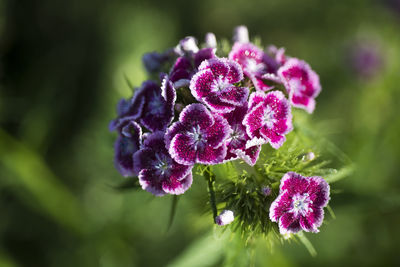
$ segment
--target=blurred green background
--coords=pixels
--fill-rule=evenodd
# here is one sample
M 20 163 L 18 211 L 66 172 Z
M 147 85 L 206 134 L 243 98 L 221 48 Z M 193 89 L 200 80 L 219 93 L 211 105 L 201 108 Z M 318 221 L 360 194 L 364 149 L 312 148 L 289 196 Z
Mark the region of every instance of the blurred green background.
M 0 266 L 250 266 L 400 266 L 400 179 L 399 175 L 400 141 L 400 5 L 398 0 L 295 1 L 283 0 L 224 1 L 220 0 L 186 1 L 132 1 L 124 0 L 106 1 L 2 0 L 0 7 Z M 115 106 L 119 98 L 130 96 L 131 92 L 124 80 L 124 74 L 138 87 L 146 77 L 140 58 L 144 52 L 161 51 L 176 44 L 183 36 L 192 35 L 202 40 L 207 31 L 214 32 L 218 38 L 231 38 L 233 27 L 241 24 L 247 25 L 252 36 L 259 35 L 264 43 L 286 47 L 287 54 L 304 59 L 319 73 L 323 89 L 312 118 L 316 130 L 343 150 L 356 165 L 356 171 L 348 178 L 331 186 L 340 194 L 334 195 L 330 203 L 336 214 L 336 219 L 328 218 L 317 235 L 307 234 L 319 254 L 313 259 L 302 245 L 294 243 L 275 248 L 272 252 L 262 243 L 249 250 L 241 248 L 240 243 L 212 233 L 214 227 L 207 211 L 206 184 L 197 178 L 191 188 L 180 200 L 172 229 L 167 230 L 172 197 L 155 198 L 145 192 L 127 191 L 119 192 L 113 188 L 124 180 L 113 167 L 113 144 L 116 134 L 108 132 L 108 123 L 115 115 Z

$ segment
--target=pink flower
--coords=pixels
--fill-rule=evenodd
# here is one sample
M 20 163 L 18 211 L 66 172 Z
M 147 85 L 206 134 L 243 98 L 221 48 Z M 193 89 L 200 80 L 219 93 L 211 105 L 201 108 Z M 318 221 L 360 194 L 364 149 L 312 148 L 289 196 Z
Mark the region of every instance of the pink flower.
M 190 83 L 190 88 L 193 96 L 199 101 L 206 104 L 212 111 L 220 113 L 226 113 L 234 110 L 236 106 L 240 106 L 246 102 L 249 92 L 248 87 L 239 87 L 233 84 L 240 82 L 243 78 L 243 73 L 240 65 L 233 61 L 222 58 L 214 58 L 203 61 L 199 67 L 199 71 L 194 75 Z
M 231 131 L 230 127 L 226 120 L 221 116 L 216 114 L 212 114 L 203 104 L 191 104 L 184 108 L 180 115 L 179 121 L 171 125 L 168 129 L 165 136 L 166 146 L 173 159 L 179 163 L 185 165 L 192 165 L 196 163 L 207 164 L 217 164 L 222 162 L 226 156 L 227 150 L 225 142 Z
M 305 177 L 293 172 L 288 172 L 281 180 L 279 196 L 275 199 L 270 208 L 270 217 L 271 221 L 279 223 L 280 234 L 296 233 L 302 230 L 309 232 L 318 232 L 324 217 L 324 213 L 323 209 L 327 204 L 329 200 L 330 189 L 328 183 L 321 177 Z
M 283 144 L 286 139 L 284 136 L 292 130 L 292 116 L 289 102 L 285 97 L 281 91 L 273 91 L 266 94 L 262 92 L 256 92 L 251 94 L 249 102 L 249 110 L 244 119 L 243 123 L 246 127 L 247 134 L 253 139 L 246 144 L 246 147 L 268 143 L 274 148 L 277 149 Z
M 319 77 L 311 68 L 307 63 L 303 61 L 296 58 L 289 58 L 285 63 L 278 71 L 278 75 L 281 79 L 289 95 L 289 99 L 292 105 L 306 110 L 308 113 L 312 113 L 315 108 L 315 99 L 321 91 L 321 87 Z
M 278 77 L 275 74 L 278 67 L 277 62 L 266 54 L 260 49 L 252 43 L 248 43 L 236 42 L 233 46 L 231 51 L 229 55 L 229 59 L 233 60 L 239 63 L 243 69 L 244 74 L 251 79 L 256 89 L 261 91 L 265 91 L 269 90 L 273 88 L 273 86 L 266 83 L 266 80 L 271 80 L 275 82 L 279 81 Z

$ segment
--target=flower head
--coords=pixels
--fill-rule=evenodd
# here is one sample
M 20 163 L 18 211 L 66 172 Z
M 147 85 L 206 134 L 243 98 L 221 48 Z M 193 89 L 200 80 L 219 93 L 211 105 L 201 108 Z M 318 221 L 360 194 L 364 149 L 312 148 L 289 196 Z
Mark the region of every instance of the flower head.
M 271 221 L 279 223 L 280 234 L 296 233 L 302 230 L 309 232 L 318 232 L 323 220 L 324 214 L 323 208 L 326 206 L 330 198 L 329 196 L 330 190 L 328 183 L 321 177 L 305 177 L 293 172 L 289 172 L 282 178 L 280 186 L 280 192 L 278 198 L 271 204 L 270 211 L 270 217 Z
M 289 102 L 280 91 L 273 91 L 266 94 L 259 92 L 252 93 L 249 102 L 249 110 L 242 123 L 246 126 L 246 131 L 252 140 L 247 143 L 246 148 L 255 145 L 270 143 L 273 148 L 277 149 L 285 142 L 285 134 L 289 133 L 292 129 L 292 116 Z
M 143 189 L 157 196 L 161 196 L 167 193 L 172 194 L 182 194 L 191 186 L 192 180 L 192 166 L 184 165 L 178 163 L 172 159 L 165 147 L 164 138 L 165 133 L 160 131 L 151 134 L 145 139 L 141 148 L 141 149 L 134 154 L 134 168 L 138 174 L 139 182 Z
M 226 141 L 228 151 L 226 156 L 225 161 L 233 160 L 239 158 L 243 160 L 248 164 L 252 166 L 256 163 L 258 157 L 261 150 L 261 145 L 256 145 L 246 148 L 246 143 L 252 139 L 246 132 L 246 128 L 243 124 L 243 120 L 248 111 L 247 102 L 245 106 L 237 107 L 233 112 L 227 113 L 223 115 L 227 120 L 232 130 L 229 136 Z
M 315 108 L 315 99 L 321 91 L 321 86 L 319 81 L 319 77 L 311 68 L 307 63 L 303 61 L 296 58 L 289 58 L 285 63 L 278 71 L 278 75 L 281 79 L 289 95 L 289 100 L 293 106 L 305 109 L 308 113 L 312 113 Z
M 121 125 L 121 131 L 115 143 L 115 165 L 116 169 L 120 172 L 122 176 L 127 177 L 136 175 L 138 174 L 134 171 L 133 160 L 133 154 L 139 150 L 142 140 L 142 130 L 139 124 L 133 121 L 126 121 L 122 127 Z
M 193 77 L 190 83 L 190 87 L 192 94 L 197 100 L 206 104 L 212 111 L 220 113 L 226 113 L 234 110 L 236 106 L 241 106 L 246 102 L 249 92 L 249 88 L 236 86 L 233 84 L 240 82 L 243 78 L 243 73 L 240 65 L 233 61 L 222 58 L 214 58 L 212 59 L 204 60 L 201 64 L 197 73 Z
M 276 82 L 277 78 L 275 74 L 277 67 L 277 63 L 260 49 L 252 43 L 248 43 L 236 42 L 233 46 L 228 58 L 237 62 L 242 66 L 244 74 L 251 79 L 256 89 L 262 91 L 270 90 L 274 87 L 267 84 L 264 80 L 272 80 Z
M 222 162 L 226 156 L 227 150 L 225 142 L 231 131 L 227 122 L 221 115 L 213 114 L 202 104 L 190 104 L 181 112 L 179 121 L 171 125 L 168 129 L 165 138 L 167 147 L 173 159 L 181 164 L 188 165 L 192 165 L 196 163 L 209 164 L 217 164 Z
M 220 215 L 215 218 L 216 225 L 217 224 L 221 226 L 227 225 L 233 222 L 234 218 L 234 214 L 233 211 L 229 210 L 223 210 L 220 214 Z

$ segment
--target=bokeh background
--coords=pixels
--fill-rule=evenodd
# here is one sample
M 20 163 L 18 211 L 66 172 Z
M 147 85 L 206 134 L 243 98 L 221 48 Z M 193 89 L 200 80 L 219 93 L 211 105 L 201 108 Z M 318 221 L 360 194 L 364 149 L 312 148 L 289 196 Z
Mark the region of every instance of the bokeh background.
M 250 266 L 399 266 L 400 228 L 400 112 L 400 0 L 297 1 L 281 0 L 224 1 L 220 0 L 186 1 L 157 1 L 121 0 L 107 1 L 85 0 L 58 1 L 2 0 L 0 6 L 0 266 Z M 114 189 L 124 180 L 113 167 L 113 144 L 116 134 L 108 132 L 108 123 L 115 115 L 115 106 L 119 98 L 132 94 L 125 81 L 125 74 L 136 87 L 147 77 L 140 61 L 143 52 L 162 51 L 176 44 L 183 36 L 192 35 L 201 40 L 208 31 L 214 32 L 218 38 L 231 38 L 233 27 L 243 24 L 247 25 L 252 36 L 258 35 L 264 43 L 286 47 L 287 53 L 306 60 L 319 73 L 323 87 L 312 121 L 321 134 L 342 150 L 354 162 L 356 169 L 351 176 L 333 185 L 336 194 L 330 203 L 337 219 L 328 218 L 317 235 L 307 235 L 319 254 L 313 258 L 301 244 L 293 243 L 275 247 L 272 252 L 262 244 L 251 250 L 243 249 L 239 243 L 214 235 L 212 222 L 207 211 L 206 184 L 198 178 L 191 189 L 180 199 L 176 216 L 171 229 L 167 230 L 172 197 L 155 198 L 145 192 Z

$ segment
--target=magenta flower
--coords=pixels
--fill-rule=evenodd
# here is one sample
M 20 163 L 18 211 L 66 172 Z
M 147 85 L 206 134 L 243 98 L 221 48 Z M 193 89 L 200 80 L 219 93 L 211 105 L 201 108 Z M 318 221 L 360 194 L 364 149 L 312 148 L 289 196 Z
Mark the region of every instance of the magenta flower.
M 223 115 L 227 120 L 232 130 L 229 136 L 226 141 L 227 149 L 227 155 L 224 161 L 234 160 L 240 158 L 248 164 L 252 166 L 256 163 L 258 157 L 261 150 L 261 145 L 257 145 L 246 148 L 246 143 L 252 139 L 249 136 L 246 131 L 246 128 L 243 124 L 243 120 L 248 111 L 247 102 L 245 106 L 237 107 L 233 112 L 227 113 Z
M 115 143 L 115 161 L 114 159 L 115 166 L 122 176 L 126 177 L 138 175 L 134 170 L 133 161 L 133 154 L 139 150 L 142 140 L 142 130 L 139 124 L 133 121 L 126 121 L 122 127 L 121 125 L 121 132 L 117 139 Z
M 252 140 L 247 143 L 246 147 L 268 143 L 274 148 L 277 149 L 286 141 L 285 134 L 289 133 L 292 129 L 292 119 L 291 110 L 289 102 L 285 97 L 281 91 L 273 91 L 266 94 L 262 92 L 256 92 L 251 94 L 249 102 L 249 111 L 244 118 L 243 123 L 246 127 L 246 131 Z
M 278 80 L 275 74 L 278 66 L 274 59 L 271 58 L 255 45 L 251 43 L 246 43 L 236 42 L 233 46 L 228 58 L 237 62 L 242 66 L 244 74 L 251 79 L 256 89 L 262 91 L 270 90 L 274 87 L 265 83 L 265 80 L 271 80 L 275 82 Z
M 166 146 L 172 158 L 181 164 L 188 165 L 192 165 L 196 163 L 207 164 L 217 164 L 222 162 L 226 156 L 227 150 L 225 142 L 231 131 L 228 123 L 221 115 L 213 114 L 202 104 L 191 104 L 184 108 L 180 115 L 179 121 L 170 126 L 167 131 L 165 136 Z
M 243 78 L 243 73 L 240 65 L 233 61 L 223 58 L 214 58 L 212 59 L 206 60 L 199 66 L 199 70 L 193 77 L 190 83 L 190 87 L 192 94 L 197 100 L 206 104 L 212 111 L 220 113 L 226 113 L 234 110 L 236 106 L 241 106 L 246 102 L 249 92 L 249 88 L 236 86 L 233 84 L 240 82 Z
M 281 235 L 282 234 L 296 233 L 302 230 L 309 232 L 318 233 L 324 217 L 324 213 L 323 209 L 327 204 L 329 200 L 330 188 L 327 182 L 321 177 L 305 177 L 293 172 L 288 172 L 281 180 L 279 196 L 275 199 L 270 208 L 270 219 L 274 222 L 278 222 Z
M 289 100 L 293 106 L 305 109 L 308 113 L 312 113 L 315 108 L 315 97 L 317 97 L 321 90 L 320 82 L 319 81 L 319 77 L 311 68 L 307 63 L 303 61 L 296 58 L 289 58 L 285 63 L 278 71 L 278 75 L 281 79 L 289 95 Z
M 165 147 L 164 139 L 165 133 L 160 131 L 149 135 L 144 141 L 141 149 L 134 154 L 134 169 L 138 174 L 139 182 L 143 189 L 157 196 L 161 196 L 167 194 L 182 194 L 192 185 L 192 166 L 184 165 L 178 163 L 172 159 Z

